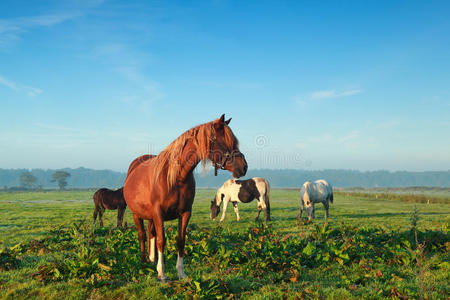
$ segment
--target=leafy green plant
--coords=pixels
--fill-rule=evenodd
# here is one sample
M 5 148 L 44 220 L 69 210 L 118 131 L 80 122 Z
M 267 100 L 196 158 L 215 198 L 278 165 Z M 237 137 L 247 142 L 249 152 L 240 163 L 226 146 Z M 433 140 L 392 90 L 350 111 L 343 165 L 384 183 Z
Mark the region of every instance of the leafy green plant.
M 6 271 L 7 270 L 16 269 L 18 266 L 20 261 L 17 256 L 17 252 L 14 247 L 10 248 L 0 248 L 0 270 Z

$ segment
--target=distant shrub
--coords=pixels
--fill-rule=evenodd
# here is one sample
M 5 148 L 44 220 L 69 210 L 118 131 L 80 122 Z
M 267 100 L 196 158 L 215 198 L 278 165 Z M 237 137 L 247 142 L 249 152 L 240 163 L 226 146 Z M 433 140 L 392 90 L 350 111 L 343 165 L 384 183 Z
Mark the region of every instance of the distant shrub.
M 355 191 L 344 191 L 340 190 L 335 192 L 335 194 L 349 197 L 353 196 L 365 198 L 369 198 L 379 200 L 393 200 L 405 202 L 420 203 L 433 203 L 450 204 L 450 197 L 439 197 L 421 194 L 408 194 L 394 193 L 378 192 L 375 190 L 368 192 L 361 192 L 361 190 Z

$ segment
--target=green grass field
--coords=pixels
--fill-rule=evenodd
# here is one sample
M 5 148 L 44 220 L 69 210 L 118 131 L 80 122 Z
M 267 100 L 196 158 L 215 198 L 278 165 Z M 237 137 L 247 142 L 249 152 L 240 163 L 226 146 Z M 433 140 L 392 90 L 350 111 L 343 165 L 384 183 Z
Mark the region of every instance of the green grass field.
M 35 298 L 113 299 L 164 298 L 243 298 L 247 299 L 298 298 L 318 298 L 333 299 L 402 297 L 444 299 L 449 297 L 450 267 L 449 259 L 450 241 L 448 229 L 450 212 L 449 195 L 439 195 L 443 200 L 426 204 L 409 197 L 389 199 L 384 192 L 380 197 L 338 191 L 330 210 L 329 224 L 325 225 L 322 205 L 316 206 L 316 220 L 310 223 L 297 219 L 299 206 L 298 191 L 272 189 L 271 194 L 271 221 L 266 225 L 262 222 L 255 222 L 256 202 L 239 205 L 241 221 L 237 222 L 231 204 L 223 224 L 209 219 L 209 204 L 215 194 L 215 190 L 198 190 L 188 231 L 185 268 L 188 279 L 177 281 L 175 243 L 176 221 L 167 222 L 166 274 L 170 282 L 166 284 L 156 281 L 155 265 L 140 263 L 136 230 L 129 209 L 124 216 L 129 228 L 125 230 L 114 229 L 117 211 L 107 211 L 104 218 L 105 228 L 93 228 L 92 223 L 93 204 L 92 199 L 93 191 L 0 193 L 0 299 Z

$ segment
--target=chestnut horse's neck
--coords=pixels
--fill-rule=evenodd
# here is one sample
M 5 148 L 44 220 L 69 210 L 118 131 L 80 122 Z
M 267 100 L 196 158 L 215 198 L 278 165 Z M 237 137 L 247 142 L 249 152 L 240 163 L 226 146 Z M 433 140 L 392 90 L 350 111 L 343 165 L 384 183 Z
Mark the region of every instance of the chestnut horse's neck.
M 194 169 L 200 160 L 205 162 L 209 159 L 212 131 L 212 121 L 195 127 L 187 131 L 175 140 L 153 160 L 153 177 L 155 181 L 162 179 L 161 176 L 165 177 L 167 181 L 167 186 L 170 190 L 174 186 L 176 182 L 184 181 Z
M 202 160 L 198 152 L 197 146 L 192 140 L 188 140 L 180 156 L 179 165 L 180 168 L 178 181 L 183 182 L 187 179 L 187 177 L 191 175 L 198 163 Z

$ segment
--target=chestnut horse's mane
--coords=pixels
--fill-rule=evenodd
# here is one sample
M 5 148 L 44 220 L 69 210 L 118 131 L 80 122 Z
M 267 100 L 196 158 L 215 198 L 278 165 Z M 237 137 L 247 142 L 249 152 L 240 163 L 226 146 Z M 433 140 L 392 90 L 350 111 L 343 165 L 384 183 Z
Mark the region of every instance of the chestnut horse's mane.
M 158 179 L 164 169 L 167 169 L 167 182 L 169 190 L 174 185 L 180 172 L 181 168 L 180 159 L 184 148 L 189 140 L 192 140 L 196 146 L 198 155 L 204 167 L 209 157 L 211 141 L 214 137 L 214 121 L 199 125 L 188 130 L 181 135 L 170 144 L 156 157 L 152 160 L 153 166 L 153 177 L 155 181 Z M 226 147 L 230 149 L 235 149 L 238 145 L 238 141 L 229 127 L 224 123 L 224 134 Z

